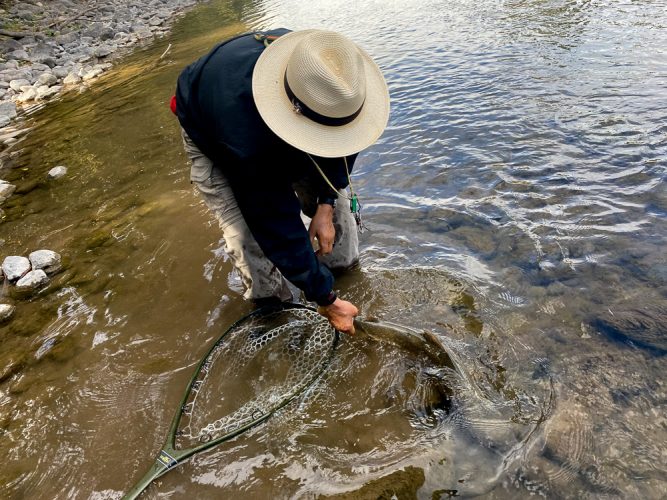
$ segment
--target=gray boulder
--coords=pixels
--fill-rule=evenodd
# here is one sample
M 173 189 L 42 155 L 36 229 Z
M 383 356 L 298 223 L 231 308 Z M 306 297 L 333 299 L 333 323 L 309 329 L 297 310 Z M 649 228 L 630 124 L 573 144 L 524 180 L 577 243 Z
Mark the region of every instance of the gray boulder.
M 56 76 L 50 72 L 46 72 L 39 75 L 39 76 L 36 81 L 36 85 L 42 86 L 41 85 L 51 86 L 57 83 L 57 81 L 58 81 Z
M 15 40 L 10 38 L 0 41 L 0 52 L 12 52 L 16 50 L 23 50 L 22 44 Z
M 78 35 L 74 32 L 70 32 L 70 33 L 58 35 L 55 38 L 56 43 L 63 45 L 70 44 L 74 42 L 78 39 Z
M 42 270 L 49 274 L 56 272 L 61 269 L 61 256 L 57 253 L 51 250 L 45 249 L 40 249 L 29 254 L 29 260 L 32 265 L 32 270 Z
M 9 83 L 10 88 L 17 92 L 21 90 L 21 87 L 30 85 L 30 81 L 26 79 L 14 79 L 16 80 L 11 80 Z
M 93 51 L 93 55 L 96 57 L 100 58 L 105 57 L 111 54 L 112 54 L 115 49 L 114 47 L 105 44 L 95 48 Z
M 25 50 L 21 49 L 9 53 L 9 57 L 15 60 L 22 61 L 29 61 L 30 59 L 29 55 L 28 54 Z
M 20 256 L 7 256 L 2 263 L 2 269 L 5 276 L 9 281 L 14 281 L 26 275 L 30 270 L 30 261 L 26 257 Z
M 0 115 L 6 116 L 10 118 L 14 118 L 17 116 L 16 109 L 16 104 L 10 101 L 11 102 L 4 102 L 0 103 Z
M 39 269 L 40 270 L 34 270 L 29 272 L 23 277 L 16 282 L 16 289 L 23 291 L 28 290 L 32 290 L 36 289 L 45 284 L 49 281 L 47 274 L 43 270 Z
M 69 69 L 66 68 L 61 66 L 56 66 L 58 67 L 53 68 L 53 73 L 56 77 L 57 78 L 62 79 L 66 77 L 69 73 Z

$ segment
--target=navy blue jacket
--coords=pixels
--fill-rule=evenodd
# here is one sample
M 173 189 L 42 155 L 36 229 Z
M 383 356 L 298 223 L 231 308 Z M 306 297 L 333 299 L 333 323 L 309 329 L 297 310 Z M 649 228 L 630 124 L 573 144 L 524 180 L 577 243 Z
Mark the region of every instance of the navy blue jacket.
M 254 34 L 246 34 L 223 42 L 215 47 L 207 54 L 183 70 L 178 79 L 176 98 L 176 111 L 180 124 L 200 150 L 214 162 L 214 167 L 222 170 L 229 182 L 245 220 L 263 252 L 285 277 L 303 291 L 308 300 L 326 304 L 334 282 L 331 272 L 317 260 L 300 216 L 301 207 L 292 185 L 296 181 L 307 177 L 316 188 L 316 196 L 331 198 L 333 194 L 305 153 L 285 143 L 267 127 L 256 109 L 252 95 L 252 75 L 255 64 L 265 45 L 254 38 Z M 336 188 L 345 188 L 349 183 L 342 158 L 331 159 L 315 157 L 316 161 Z M 284 28 L 265 32 L 266 35 L 281 35 L 290 31 Z M 350 170 L 357 155 L 352 155 L 347 158 Z

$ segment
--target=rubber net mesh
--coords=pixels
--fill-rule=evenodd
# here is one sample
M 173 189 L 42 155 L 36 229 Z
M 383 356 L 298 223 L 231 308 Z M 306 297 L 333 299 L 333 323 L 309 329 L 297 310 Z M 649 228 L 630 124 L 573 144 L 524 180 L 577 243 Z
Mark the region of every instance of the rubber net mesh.
M 268 415 L 307 388 L 322 371 L 330 359 L 336 342 L 336 333 L 325 318 L 310 309 L 296 308 L 253 315 L 236 325 L 218 342 L 204 362 L 183 408 L 176 441 L 177 448 L 189 447 L 228 435 Z

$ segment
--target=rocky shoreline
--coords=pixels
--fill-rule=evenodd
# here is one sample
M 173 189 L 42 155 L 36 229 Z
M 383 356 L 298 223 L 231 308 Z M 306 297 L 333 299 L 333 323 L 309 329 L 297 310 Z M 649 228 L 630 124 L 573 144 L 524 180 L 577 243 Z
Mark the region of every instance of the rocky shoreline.
M 64 91 L 83 85 L 99 76 L 112 65 L 110 61 L 116 56 L 125 53 L 135 45 L 147 42 L 168 32 L 175 16 L 196 4 L 198 0 L 32 0 L 24 1 L 0 0 L 0 150 L 15 142 L 15 128 L 6 128 L 25 111 Z
M 37 109 L 60 93 L 87 85 L 111 66 L 113 58 L 127 53 L 132 48 L 167 33 L 173 20 L 181 13 L 201 0 L 38 0 L 16 1 L 0 0 L 0 177 L 7 158 L 19 153 L 15 149 L 22 135 L 28 130 L 22 120 L 32 110 Z M 60 255 L 50 250 L 42 249 L 28 256 L 0 256 L 0 285 L 4 294 L 10 290 L 18 297 L 27 296 L 48 285 L 49 275 L 59 271 Z M 0 178 L 0 221 L 3 215 L 2 204 L 13 195 L 16 187 Z M 0 324 L 9 321 L 14 314 L 14 306 L 2 300 L 0 304 Z M 48 177 L 55 180 L 68 172 L 62 165 L 49 170 Z

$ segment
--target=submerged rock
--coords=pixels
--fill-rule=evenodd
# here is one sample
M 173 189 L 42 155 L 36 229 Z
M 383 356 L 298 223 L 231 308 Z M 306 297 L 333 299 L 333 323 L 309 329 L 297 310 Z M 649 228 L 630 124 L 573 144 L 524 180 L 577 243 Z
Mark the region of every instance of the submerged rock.
M 0 203 L 4 202 L 4 201 L 12 195 L 16 188 L 15 186 L 5 181 L 1 180 L 0 181 Z
M 56 272 L 61 269 L 61 256 L 57 253 L 51 250 L 45 249 L 40 249 L 29 254 L 29 260 L 32 265 L 32 270 L 43 270 L 49 274 Z
M 18 290 L 33 290 L 45 284 L 49 281 L 46 273 L 41 269 L 28 272 L 24 277 L 17 281 L 16 286 Z
M 67 168 L 64 166 L 57 166 L 48 171 L 48 177 L 52 179 L 57 179 L 64 176 L 67 172 Z
M 20 256 L 7 256 L 2 263 L 2 269 L 7 279 L 12 282 L 26 275 L 30 269 L 30 261 L 26 257 Z
M 15 307 L 9 304 L 0 304 L 0 323 L 4 322 L 10 319 L 13 315 L 15 311 Z

